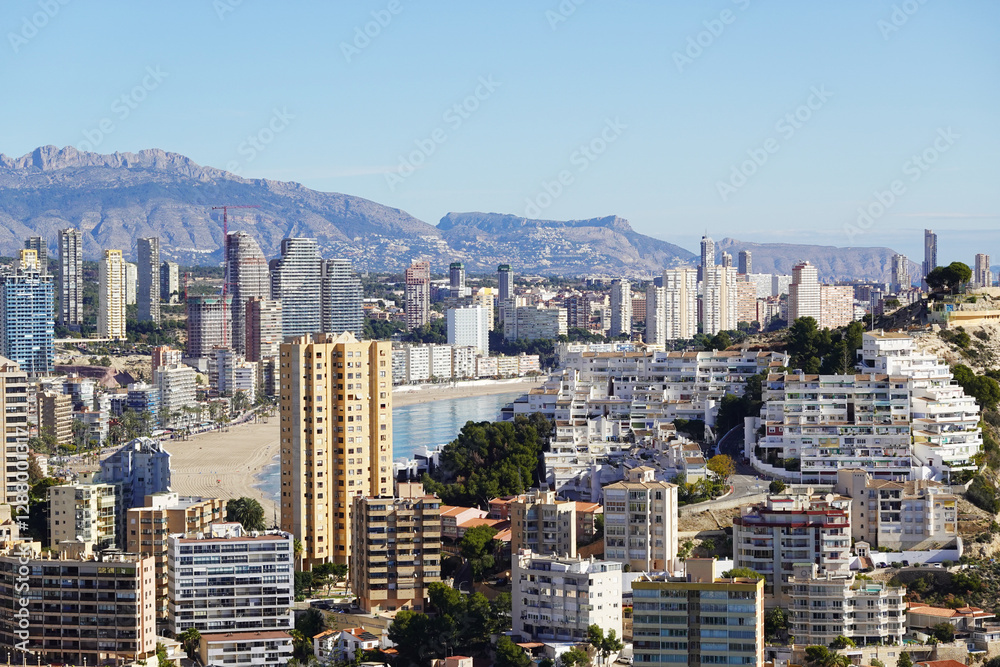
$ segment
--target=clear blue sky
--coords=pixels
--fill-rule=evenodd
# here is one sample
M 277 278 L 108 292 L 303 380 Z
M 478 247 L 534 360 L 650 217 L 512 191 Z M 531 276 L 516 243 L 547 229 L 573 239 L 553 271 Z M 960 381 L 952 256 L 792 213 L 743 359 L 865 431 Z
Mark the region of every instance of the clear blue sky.
M 240 175 L 297 181 L 317 190 L 344 192 L 401 208 L 434 225 L 448 211 L 535 212 L 551 220 L 622 215 L 638 230 L 695 249 L 705 229 L 715 238 L 841 245 L 889 245 L 920 261 L 924 226 L 939 231 L 941 263 L 987 251 L 1000 260 L 998 161 L 1000 157 L 1000 4 L 992 1 L 911 0 L 885 1 L 801 2 L 752 0 L 697 2 L 562 0 L 575 11 L 563 17 L 558 0 L 535 3 L 396 1 L 279 3 L 256 0 L 179 0 L 168 2 L 5 0 L 0 6 L 0 72 L 5 90 L 0 112 L 0 152 L 18 156 L 44 144 L 82 146 L 90 137 L 100 153 L 158 147 L 215 167 L 238 166 Z M 883 215 L 857 227 L 858 206 L 869 207 L 896 179 L 903 188 Z M 753 154 L 767 158 L 743 184 L 730 175 Z M 542 183 L 557 181 L 562 171 L 566 183 L 550 202 Z M 906 161 L 926 151 L 936 161 L 925 170 Z M 355 36 L 376 18 L 383 18 L 367 44 Z M 417 151 L 418 167 L 408 176 L 399 159 Z M 252 135 L 270 141 L 254 154 L 245 142 Z M 115 126 L 105 137 L 96 134 L 104 118 Z M 468 110 L 453 111 L 479 89 Z M 797 110 L 802 121 L 778 123 Z M 275 109 L 294 118 L 274 121 Z M 578 151 L 590 143 L 599 154 Z M 719 183 L 733 185 L 722 197 Z

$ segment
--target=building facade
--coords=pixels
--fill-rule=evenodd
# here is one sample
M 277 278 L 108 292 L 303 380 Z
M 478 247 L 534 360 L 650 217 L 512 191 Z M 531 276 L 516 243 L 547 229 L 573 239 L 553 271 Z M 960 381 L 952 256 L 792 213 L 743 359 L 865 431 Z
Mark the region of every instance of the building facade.
M 105 250 L 99 266 L 99 300 L 98 323 L 98 337 L 122 340 L 126 338 L 126 304 L 125 281 L 125 264 L 121 250 Z
M 337 335 L 349 331 L 359 340 L 363 338 L 364 324 L 363 301 L 363 291 L 360 277 L 354 270 L 350 261 L 343 259 L 330 259 L 323 262 L 322 291 L 322 311 L 323 321 L 321 330 L 325 333 Z
M 137 291 L 138 320 L 159 323 L 160 319 L 160 292 L 161 282 L 160 277 L 161 263 L 158 237 L 137 239 L 138 264 Z
M 28 465 L 28 421 L 29 407 L 27 374 L 22 371 L 17 363 L 0 356 L 0 390 L 4 409 L 0 417 L 0 426 L 4 435 L 5 473 L 5 488 L 4 503 L 12 505 L 17 504 L 19 495 L 23 495 Z
M 258 362 L 267 359 L 277 359 L 283 339 L 282 330 L 282 305 L 280 301 L 269 299 L 250 299 L 247 304 L 246 317 L 246 357 L 248 361 Z
M 232 344 L 231 313 L 232 295 L 217 295 L 195 296 L 188 296 L 186 303 L 187 313 L 187 331 L 186 356 L 192 358 L 209 358 L 213 349 L 220 346 L 228 347 Z
M 663 571 L 674 567 L 678 548 L 677 526 L 678 508 L 677 485 L 668 482 L 655 480 L 653 468 L 639 467 L 626 472 L 626 480 L 606 486 L 603 490 L 605 525 L 605 558 L 630 565 L 631 571 Z
M 608 337 L 631 336 L 632 309 L 632 300 L 631 285 L 627 279 L 617 279 L 612 282 L 610 297 L 611 317 L 611 324 Z
M 482 306 L 466 306 L 466 307 L 447 309 L 446 318 L 448 344 L 455 346 L 473 346 L 480 354 L 489 355 L 489 329 L 488 312 Z
M 22 250 L 20 259 L 16 267 L 11 271 L 0 274 L 0 353 L 18 363 L 22 370 L 33 376 L 50 375 L 54 366 L 54 296 L 53 277 L 39 270 L 39 262 L 34 250 Z
M 319 254 L 316 238 L 286 238 L 281 241 L 281 258 L 270 261 L 271 281 L 271 298 L 282 302 L 282 332 L 284 337 L 299 336 L 315 333 L 322 330 L 322 260 Z
M 83 281 L 82 260 L 83 246 L 82 231 L 75 229 L 60 229 L 59 234 L 59 258 L 60 268 L 59 277 L 60 305 L 59 324 L 78 331 L 83 322 Z
M 281 496 L 280 501 L 281 526 L 303 542 L 303 562 L 309 565 L 325 562 L 347 563 L 351 548 L 351 513 L 354 496 L 387 496 L 392 494 L 392 350 L 390 342 L 358 341 L 349 332 L 336 336 L 304 336 L 282 344 L 280 355 L 281 390 L 280 397 L 281 438 L 280 445 Z
M 232 349 L 243 355 L 247 347 L 247 328 L 246 315 L 248 302 L 252 299 L 263 299 L 270 296 L 270 278 L 267 261 L 256 240 L 250 234 L 241 231 L 228 234 L 225 245 L 225 270 L 226 292 L 232 295 L 231 305 Z
M 430 264 L 425 261 L 415 261 L 405 270 L 405 311 L 407 328 L 412 331 L 418 329 L 430 321 Z

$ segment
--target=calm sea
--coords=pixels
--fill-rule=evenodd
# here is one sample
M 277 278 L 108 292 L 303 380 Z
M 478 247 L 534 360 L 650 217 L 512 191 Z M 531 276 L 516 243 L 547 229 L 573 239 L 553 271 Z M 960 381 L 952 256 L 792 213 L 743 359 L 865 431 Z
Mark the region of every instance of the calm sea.
M 446 399 L 393 408 L 394 457 L 408 459 L 418 449 L 423 446 L 431 447 L 448 443 L 456 437 L 466 422 L 492 421 L 498 418 L 501 409 L 524 392 L 513 392 L 501 394 Z M 279 467 L 277 460 L 263 470 L 256 486 L 277 502 L 279 493 Z

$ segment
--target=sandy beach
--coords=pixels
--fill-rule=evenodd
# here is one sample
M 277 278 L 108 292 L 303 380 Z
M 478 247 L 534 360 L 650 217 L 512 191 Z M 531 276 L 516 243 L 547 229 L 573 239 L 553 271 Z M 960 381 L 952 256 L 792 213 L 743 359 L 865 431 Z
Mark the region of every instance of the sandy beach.
M 171 453 L 172 489 L 182 495 L 228 498 L 247 496 L 260 500 L 270 523 L 276 508 L 275 503 L 254 487 L 262 470 L 271 463 L 278 452 L 279 420 L 276 413 L 266 424 L 262 422 L 231 426 L 227 432 L 214 432 L 196 435 L 187 440 L 165 441 L 164 446 Z M 454 398 L 490 395 L 520 391 L 526 392 L 540 381 L 519 381 L 497 383 L 423 386 L 418 388 L 404 388 L 393 392 L 393 406 L 403 406 Z

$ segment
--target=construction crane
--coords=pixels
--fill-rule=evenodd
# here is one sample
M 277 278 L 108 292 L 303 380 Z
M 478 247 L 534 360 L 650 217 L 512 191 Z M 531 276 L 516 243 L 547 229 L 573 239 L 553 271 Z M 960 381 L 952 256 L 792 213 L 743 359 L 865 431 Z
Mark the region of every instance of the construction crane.
M 257 205 L 225 205 L 221 206 L 213 206 L 211 210 L 223 210 L 223 227 L 224 235 L 223 240 L 224 278 L 221 290 L 221 294 L 222 300 L 221 307 L 225 309 L 225 298 L 228 292 L 230 280 L 229 271 L 229 266 L 227 254 L 228 232 L 228 209 L 236 209 L 261 208 Z M 223 328 L 223 345 L 227 347 L 228 343 L 227 328 L 224 323 Z

